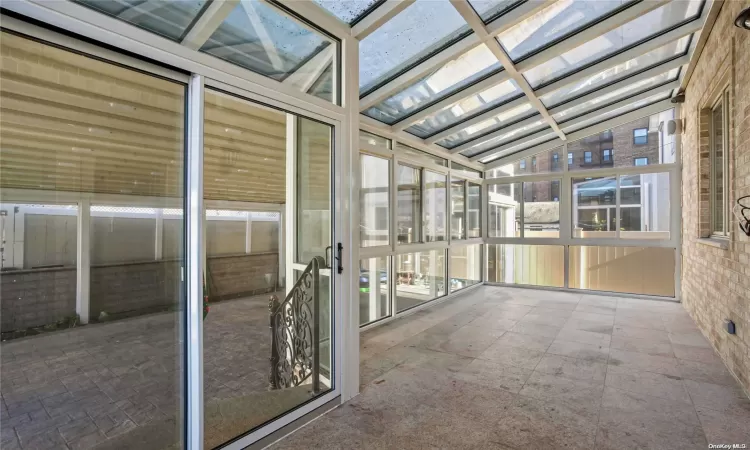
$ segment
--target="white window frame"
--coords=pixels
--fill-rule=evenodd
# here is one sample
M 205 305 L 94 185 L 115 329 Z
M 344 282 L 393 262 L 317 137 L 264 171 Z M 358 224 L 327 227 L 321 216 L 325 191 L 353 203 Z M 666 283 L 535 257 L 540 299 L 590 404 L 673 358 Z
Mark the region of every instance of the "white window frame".
M 729 103 L 730 99 L 729 90 L 729 85 L 722 87 L 719 99 L 712 106 L 710 110 L 709 129 L 709 158 L 710 164 L 709 205 L 710 215 L 711 237 L 723 239 L 729 238 L 731 229 L 730 224 L 731 218 L 729 200 L 729 148 L 730 118 Z M 721 208 L 723 223 L 722 229 L 718 231 L 716 214 L 717 208 L 715 195 L 717 186 L 716 181 L 716 132 L 713 114 L 717 108 L 721 108 L 722 112 L 722 151 L 723 155 L 722 164 L 722 171 L 723 175 L 722 184 L 723 194 L 721 204 Z

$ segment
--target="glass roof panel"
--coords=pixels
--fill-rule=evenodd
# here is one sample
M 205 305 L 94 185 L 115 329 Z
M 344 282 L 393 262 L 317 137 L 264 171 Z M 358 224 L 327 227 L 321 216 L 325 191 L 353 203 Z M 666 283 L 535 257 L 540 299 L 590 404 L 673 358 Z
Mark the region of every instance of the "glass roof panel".
M 486 24 L 502 15 L 517 5 L 524 2 L 522 0 L 469 0 L 470 5 Z
M 597 1 L 585 0 L 560 0 L 543 9 L 525 20 L 516 24 L 501 34 L 498 39 L 511 58 L 515 61 L 560 38 L 573 33 L 620 8 L 632 0 L 601 0 Z
M 194 20 L 206 4 L 206 0 L 174 0 L 170 1 L 156 0 L 73 0 L 101 12 L 176 41 L 180 40 Z
M 352 24 L 360 19 L 377 4 L 382 2 L 382 0 L 313 0 L 318 4 L 333 14 L 341 20 L 347 23 Z
M 499 71 L 501 66 L 486 45 L 480 45 L 446 64 L 397 94 L 387 99 L 364 113 L 384 123 L 392 124 L 432 102 L 436 101 L 457 91 L 479 79 L 491 73 Z
M 622 100 L 636 94 L 674 80 L 678 79 L 679 69 L 672 69 L 672 70 L 656 76 L 636 82 L 615 90 L 602 90 L 602 95 L 590 100 L 568 108 L 563 107 L 561 111 L 554 113 L 552 117 L 558 122 L 567 120 L 614 102 Z
M 633 20 L 609 32 L 545 62 L 523 73 L 529 83 L 535 88 L 568 74 L 586 65 L 605 58 L 641 41 L 652 37 L 671 27 L 688 20 L 696 18 L 700 13 L 702 0 L 674 1 L 667 4 Z
M 541 97 L 542 102 L 549 108 L 614 82 L 618 81 L 636 73 L 664 62 L 675 57 L 686 54 L 690 40 L 690 36 L 686 36 L 680 39 L 623 63 L 607 69 L 592 76 L 583 79 L 576 83 L 568 85 Z
M 445 138 L 437 143 L 442 146 L 450 149 L 469 141 L 502 128 L 512 122 L 517 121 L 523 117 L 531 116 L 535 110 L 530 103 L 525 103 L 477 124 L 465 128 L 459 132 Z
M 520 94 L 520 89 L 513 80 L 507 80 L 470 97 L 448 106 L 409 127 L 405 130 L 424 139 L 439 131 L 452 126 L 475 115 L 480 114 L 493 108 Z
M 416 0 L 413 4 L 384 24 L 360 42 L 359 50 L 360 92 L 366 93 L 396 75 L 406 67 L 416 64 L 430 55 L 470 33 L 470 28 L 448 0 Z
M 327 99 L 333 99 L 333 64 L 329 64 L 318 79 L 313 83 L 308 91 L 308 93 L 320 98 Z
M 474 156 L 491 150 L 496 147 L 506 144 L 509 142 L 514 141 L 514 145 L 504 150 L 498 155 L 490 156 L 488 155 L 486 159 L 481 159 L 480 162 L 484 163 L 519 151 L 557 138 L 557 135 L 549 126 L 541 136 L 531 139 L 520 137 L 518 136 L 514 139 L 508 139 L 507 141 L 497 144 L 480 148 L 474 148 L 461 153 L 468 157 Z M 523 134 L 527 136 L 533 133 L 539 132 L 541 130 L 535 130 L 535 131 Z
M 574 125 L 566 127 L 564 122 L 559 124 L 564 133 L 570 133 L 596 124 L 609 119 L 625 114 L 629 112 L 669 98 L 672 91 L 668 91 L 663 93 L 654 95 L 622 107 L 616 109 L 610 112 L 599 115 L 586 120 Z
M 268 4 L 258 0 L 243 0 L 232 11 L 211 36 L 200 50 L 281 82 L 289 75 L 298 70 L 306 70 L 304 63 L 330 45 L 336 45 L 332 39 L 302 25 Z

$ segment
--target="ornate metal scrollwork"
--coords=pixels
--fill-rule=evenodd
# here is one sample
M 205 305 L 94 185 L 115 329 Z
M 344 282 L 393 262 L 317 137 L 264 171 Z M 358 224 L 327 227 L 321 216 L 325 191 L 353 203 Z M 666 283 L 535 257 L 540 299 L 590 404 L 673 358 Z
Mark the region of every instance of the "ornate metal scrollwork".
M 315 257 L 307 266 L 284 300 L 280 303 L 276 296 L 272 296 L 269 302 L 270 326 L 272 338 L 270 388 L 279 389 L 299 386 L 311 378 L 313 393 L 319 392 L 320 372 L 320 345 L 319 330 L 320 298 L 320 279 L 319 268 L 326 266 L 322 257 Z

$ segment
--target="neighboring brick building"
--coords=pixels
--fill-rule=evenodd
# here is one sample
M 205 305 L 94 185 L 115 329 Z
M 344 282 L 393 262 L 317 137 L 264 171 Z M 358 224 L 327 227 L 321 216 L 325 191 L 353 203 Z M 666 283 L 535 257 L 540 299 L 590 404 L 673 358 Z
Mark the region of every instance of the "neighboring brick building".
M 728 150 L 729 204 L 734 205 L 738 197 L 750 195 L 750 50 L 750 32 L 735 27 L 733 22 L 743 8 L 750 6 L 750 0 L 725 2 L 698 61 L 686 90 L 686 102 L 681 106 L 680 117 L 685 125 L 682 137 L 682 210 L 683 216 L 681 297 L 685 307 L 714 347 L 732 373 L 740 380 L 746 390 L 750 392 L 750 238 L 739 231 L 736 218 L 731 215 L 728 239 L 703 239 L 710 234 L 709 183 L 710 179 L 709 146 L 709 126 L 706 111 L 710 111 L 712 99 L 718 91 L 728 85 L 729 99 L 729 141 Z M 725 318 L 735 322 L 737 333 L 731 336 L 723 328 Z

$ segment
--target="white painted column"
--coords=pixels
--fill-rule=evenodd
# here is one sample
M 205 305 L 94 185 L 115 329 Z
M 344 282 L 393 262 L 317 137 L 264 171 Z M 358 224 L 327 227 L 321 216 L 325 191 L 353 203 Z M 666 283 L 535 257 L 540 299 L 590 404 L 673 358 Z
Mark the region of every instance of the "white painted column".
M 246 222 L 246 230 L 245 249 L 245 253 L 249 254 L 252 253 L 252 217 L 250 212 L 248 212 Z
M 155 222 L 154 259 L 158 261 L 163 258 L 163 234 L 164 230 L 163 225 L 163 208 L 157 208 L 156 211 Z
M 297 202 L 296 196 L 297 176 L 296 165 L 297 167 L 297 118 L 292 114 L 286 114 L 286 195 L 285 214 L 283 217 L 283 229 L 285 236 L 284 255 L 285 261 L 284 265 L 285 269 L 285 294 L 289 293 L 295 280 L 294 275 L 294 269 L 296 244 L 296 220 L 295 222 Z
M 77 218 L 77 247 L 76 310 L 81 324 L 85 324 L 89 323 L 90 307 L 90 223 L 91 219 L 90 212 L 91 207 L 89 199 L 83 199 L 78 203 Z

